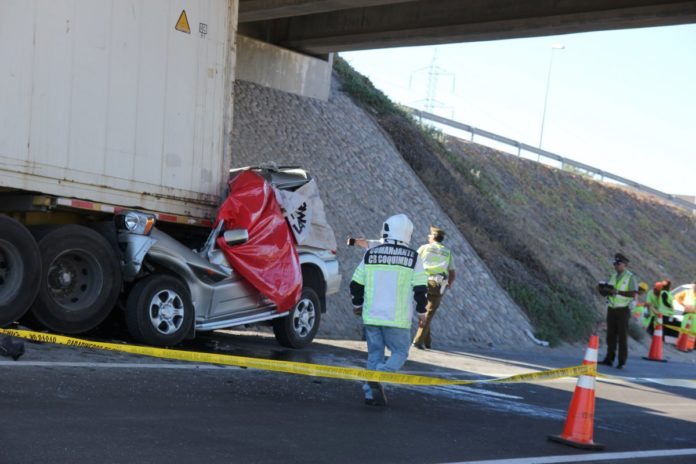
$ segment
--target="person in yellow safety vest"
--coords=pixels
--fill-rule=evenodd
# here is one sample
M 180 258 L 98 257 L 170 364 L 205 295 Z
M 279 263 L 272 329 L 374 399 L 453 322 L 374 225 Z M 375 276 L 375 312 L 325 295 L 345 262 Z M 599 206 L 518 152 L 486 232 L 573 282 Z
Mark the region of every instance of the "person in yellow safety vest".
M 662 293 L 663 287 L 666 283 L 666 281 L 659 281 L 654 283 L 653 289 L 649 293 L 646 299 L 646 307 L 647 309 L 643 323 L 645 327 L 650 327 L 649 332 L 652 333 L 652 326 L 654 318 L 661 313 L 660 308 L 660 298 Z
M 671 281 L 665 280 L 655 283 L 653 290 L 650 292 L 646 301 L 646 306 L 648 307 L 649 313 L 644 323 L 647 328 L 651 336 L 654 332 L 654 328 L 656 319 L 658 315 L 669 316 L 674 314 L 673 307 L 673 297 L 670 292 L 671 285 Z M 663 340 L 665 335 L 663 330 Z
M 642 323 L 645 328 L 650 326 L 655 315 L 658 314 L 659 299 L 660 293 L 662 289 L 663 281 L 659 281 L 654 283 L 653 289 L 647 294 L 645 305 L 645 309 L 643 315 Z
M 452 252 L 442 244 L 445 234 L 441 228 L 431 227 L 428 237 L 428 244 L 423 245 L 417 250 L 424 264 L 425 272 L 428 277 L 428 303 L 426 309 L 426 317 L 425 324 L 419 328 L 413 341 L 413 345 L 420 349 L 430 349 L 432 345 L 432 334 L 431 323 L 438 308 L 445 290 L 451 288 L 456 275 L 452 257 Z
M 396 372 L 401 368 L 407 359 L 410 346 L 411 328 L 414 311 L 414 306 L 419 319 L 419 325 L 424 324 L 427 300 L 426 289 L 427 279 L 421 259 L 416 251 L 408 246 L 411 239 L 413 224 L 405 214 L 399 214 L 389 218 L 383 223 L 381 244 L 368 248 L 353 275 L 350 287 L 354 314 L 362 316 L 368 350 L 367 369 L 379 371 Z M 365 403 L 369 405 L 384 406 L 386 402 L 383 386 L 378 382 L 368 382 L 363 385 Z M 391 351 L 390 357 L 385 361 L 385 347 Z
M 696 332 L 696 279 L 692 284 L 691 289 L 680 293 L 674 298 L 684 307 L 684 316 L 680 327 L 686 330 L 690 323 L 690 332 Z
M 620 370 L 625 365 L 628 354 L 628 345 L 627 336 L 630 313 L 629 306 L 637 293 L 638 289 L 635 277 L 627 268 L 629 261 L 622 253 L 615 253 L 613 264 L 615 271 L 610 277 L 608 283 L 613 287 L 608 297 L 607 322 L 607 352 L 604 358 L 599 364 L 612 366 L 615 356 L 618 343 L 618 363 L 616 367 Z
M 638 292 L 635 296 L 633 301 L 630 306 L 632 315 L 637 319 L 642 320 L 644 316 L 646 311 L 648 311 L 645 301 L 641 301 L 641 298 L 645 297 L 649 287 L 646 282 L 640 282 L 638 286 Z

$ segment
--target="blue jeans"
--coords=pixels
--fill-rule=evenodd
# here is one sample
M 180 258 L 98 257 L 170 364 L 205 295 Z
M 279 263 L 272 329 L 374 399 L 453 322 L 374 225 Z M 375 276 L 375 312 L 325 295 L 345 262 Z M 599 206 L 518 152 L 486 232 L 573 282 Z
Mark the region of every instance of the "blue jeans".
M 411 343 L 411 338 L 410 329 L 378 326 L 364 325 L 368 351 L 367 369 L 372 370 L 390 372 L 396 372 L 403 366 L 407 359 Z M 372 393 L 370 388 L 367 383 L 363 383 L 363 389 L 366 398 L 372 398 Z M 389 349 L 391 354 L 385 362 L 385 347 Z

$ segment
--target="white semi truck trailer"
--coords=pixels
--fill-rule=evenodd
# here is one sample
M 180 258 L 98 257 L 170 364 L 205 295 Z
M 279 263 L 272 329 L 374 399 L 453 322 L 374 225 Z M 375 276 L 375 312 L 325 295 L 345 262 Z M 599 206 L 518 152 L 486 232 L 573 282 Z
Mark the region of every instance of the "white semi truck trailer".
M 337 261 L 321 250 L 305 254 L 301 264 L 305 285 L 312 290 L 290 317 L 275 312 L 266 299 L 224 266 L 204 270 L 230 285 L 236 304 L 216 305 L 225 294 L 212 280 L 203 292 L 186 280 L 187 265 L 180 270 L 166 269 L 153 262 L 125 273 L 124 243 L 120 243 L 113 216 L 128 210 L 145 212 L 158 228 L 184 245 L 203 242 L 210 231 L 230 169 L 237 0 L 0 0 L 0 326 L 16 320 L 28 312 L 28 317 L 54 331 L 70 334 L 88 332 L 103 321 L 120 300 L 127 311 L 134 311 L 128 294 L 136 288 L 145 316 L 128 316 L 141 325 L 130 331 L 147 344 L 172 345 L 200 330 L 272 320 L 279 340 L 289 346 L 303 346 L 315 335 L 326 294 L 338 290 Z M 167 279 L 138 286 L 139 279 L 163 273 Z M 139 215 L 119 223 L 136 227 Z M 142 320 L 149 320 L 152 327 L 142 327 Z M 168 300 L 154 306 L 158 298 Z

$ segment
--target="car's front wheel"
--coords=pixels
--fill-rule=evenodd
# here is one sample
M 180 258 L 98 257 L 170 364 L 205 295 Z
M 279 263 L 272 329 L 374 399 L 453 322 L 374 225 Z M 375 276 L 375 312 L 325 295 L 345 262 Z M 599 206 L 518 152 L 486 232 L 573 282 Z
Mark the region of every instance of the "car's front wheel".
M 287 316 L 274 320 L 273 328 L 276 339 L 282 346 L 290 348 L 302 348 L 310 344 L 313 340 L 319 328 L 321 317 L 321 306 L 319 297 L 316 291 L 310 287 L 305 287 L 297 304 L 292 308 Z
M 129 332 L 136 340 L 148 344 L 158 346 L 174 346 L 181 342 L 189 332 L 194 321 L 194 310 L 188 289 L 183 282 L 172 276 L 155 274 L 142 279 L 132 288 L 127 301 L 126 321 Z

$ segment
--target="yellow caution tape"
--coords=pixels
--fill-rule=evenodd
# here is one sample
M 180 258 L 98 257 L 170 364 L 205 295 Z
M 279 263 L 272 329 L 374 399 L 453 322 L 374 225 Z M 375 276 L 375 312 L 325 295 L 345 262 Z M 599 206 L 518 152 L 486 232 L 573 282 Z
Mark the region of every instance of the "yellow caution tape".
M 692 331 L 687 331 L 687 330 L 680 327 L 664 324 L 662 326 L 684 334 L 691 336 L 696 336 L 696 332 Z
M 167 359 L 225 365 L 302 375 L 337 379 L 371 381 L 399 384 L 428 386 L 451 385 L 464 385 L 480 383 L 503 383 L 526 382 L 584 375 L 596 375 L 596 365 L 590 364 L 517 375 L 503 378 L 476 380 L 456 380 L 414 375 L 375 371 L 358 368 L 342 367 L 295 362 L 243 357 L 230 355 L 194 352 L 179 350 L 89 341 L 65 336 L 21 330 L 0 329 L 0 333 L 33 341 L 84 348 L 108 350 Z
M 499 379 L 489 379 L 481 381 L 473 381 L 472 383 L 478 382 L 501 383 L 526 382 L 536 380 L 545 380 L 564 377 L 573 377 L 581 375 L 585 375 L 596 376 L 596 364 L 583 364 L 566 368 L 556 369 L 533 373 L 521 374 Z

